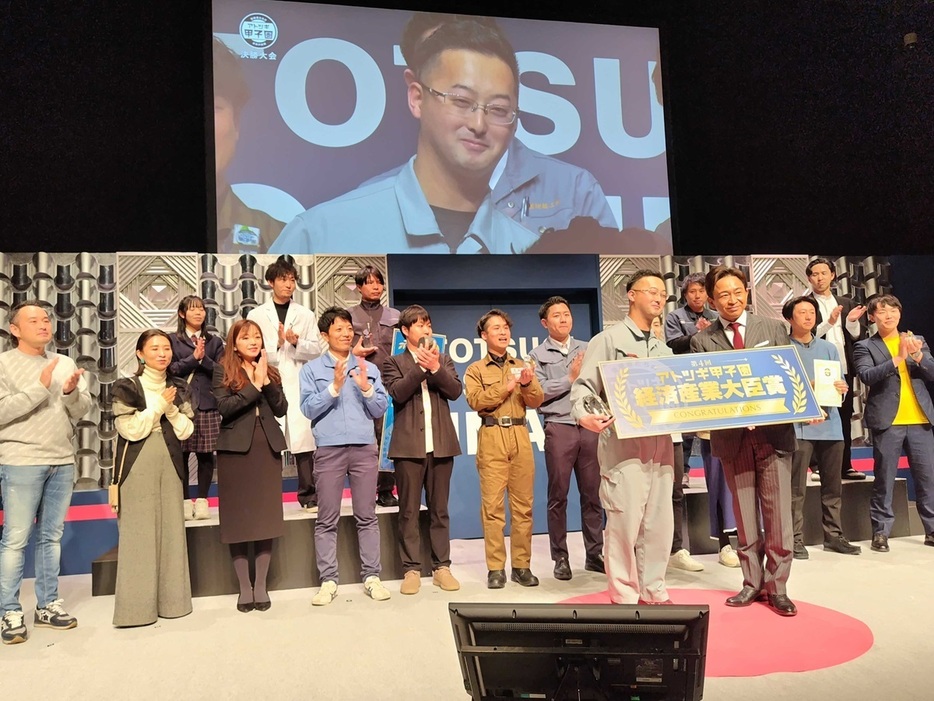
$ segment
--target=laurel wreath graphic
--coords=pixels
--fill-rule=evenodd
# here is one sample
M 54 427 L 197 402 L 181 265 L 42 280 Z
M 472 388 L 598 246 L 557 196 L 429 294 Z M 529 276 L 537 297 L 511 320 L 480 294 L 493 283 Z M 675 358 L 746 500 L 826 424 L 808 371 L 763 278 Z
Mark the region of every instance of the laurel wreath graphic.
M 641 418 L 633 409 L 631 405 L 626 391 L 629 369 L 625 368 L 619 372 L 616 378 L 614 389 L 614 395 L 618 405 L 626 421 L 634 428 L 642 428 L 644 424 Z
M 792 384 L 793 390 L 793 398 L 792 409 L 794 414 L 798 414 L 802 413 L 806 410 L 807 402 L 807 396 L 804 383 L 798 373 L 791 367 L 789 363 L 780 356 L 772 354 L 772 358 L 789 378 Z

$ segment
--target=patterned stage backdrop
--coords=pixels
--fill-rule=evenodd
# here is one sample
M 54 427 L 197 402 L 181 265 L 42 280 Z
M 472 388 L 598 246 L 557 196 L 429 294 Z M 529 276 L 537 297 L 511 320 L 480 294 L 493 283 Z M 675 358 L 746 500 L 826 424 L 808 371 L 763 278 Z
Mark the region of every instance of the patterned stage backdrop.
M 807 256 L 751 256 L 751 307 L 757 315 L 783 321 L 782 310 L 785 303 L 798 296 L 806 294 L 810 289 L 805 272 L 809 259 Z
M 607 329 L 624 319 L 627 314 L 629 306 L 626 285 L 633 274 L 640 269 L 662 270 L 665 262 L 672 257 L 608 255 L 599 257 L 600 283 L 602 314 L 602 329 Z M 668 293 L 666 304 L 666 312 L 669 304 L 672 304 L 673 284 L 666 275 L 666 286 Z
M 139 365 L 136 354 L 136 343 L 141 332 L 151 328 L 160 328 L 170 333 L 176 330 L 178 305 L 183 297 L 196 293 L 198 276 L 198 255 L 193 253 L 169 253 L 163 254 L 141 253 L 117 253 L 118 324 L 118 360 L 120 372 L 124 375 L 134 374 Z
M 119 377 L 135 368 L 135 343 L 139 332 L 154 325 L 173 332 L 179 299 L 188 294 L 201 294 L 207 308 L 207 326 L 223 336 L 237 318 L 268 299 L 271 291 L 263 276 L 266 267 L 275 260 L 275 256 L 257 255 L 174 253 L 153 254 L 111 253 L 0 253 L 0 352 L 11 348 L 9 332 L 10 309 L 18 302 L 34 297 L 45 304 L 54 326 L 55 351 L 70 356 L 84 369 L 95 402 L 91 412 L 78 423 L 76 435 L 78 489 L 93 489 L 110 479 L 115 441 L 111 403 L 111 385 Z M 604 329 L 621 320 L 629 309 L 624 285 L 633 271 L 643 267 L 661 271 L 668 293 L 666 313 L 681 305 L 680 281 L 691 272 L 705 272 L 719 263 L 740 267 L 750 279 L 752 308 L 761 315 L 780 316 L 780 304 L 791 295 L 807 289 L 804 267 L 811 256 L 601 256 L 600 277 Z M 316 312 L 334 304 L 350 307 L 358 303 L 353 276 L 365 264 L 376 265 L 389 279 L 385 256 L 295 256 L 294 260 L 299 273 L 294 299 Z M 873 294 L 892 291 L 887 259 L 876 257 L 833 257 L 837 271 L 836 291 L 863 303 Z M 863 436 L 861 392 L 856 392 L 853 436 Z
M 206 324 L 214 331 L 225 337 L 233 323 L 239 318 L 244 318 L 251 309 L 267 301 L 271 295 L 271 287 L 265 280 L 265 268 L 276 261 L 275 255 L 202 254 L 200 258 L 200 296 L 204 299 L 207 310 Z M 385 256 L 300 256 L 290 257 L 299 272 L 293 300 L 316 312 L 333 305 L 350 307 L 359 303 L 359 296 L 355 290 L 354 276 L 364 265 L 373 265 L 382 271 L 387 282 L 387 288 L 383 295 L 383 304 L 388 304 L 388 276 Z

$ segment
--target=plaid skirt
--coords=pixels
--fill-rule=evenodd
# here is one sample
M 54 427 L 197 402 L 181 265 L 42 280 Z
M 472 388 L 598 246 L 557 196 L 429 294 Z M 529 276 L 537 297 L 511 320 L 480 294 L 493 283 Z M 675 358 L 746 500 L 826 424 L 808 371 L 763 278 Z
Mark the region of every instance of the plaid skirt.
M 207 411 L 197 410 L 193 419 L 194 430 L 190 437 L 182 442 L 182 452 L 207 453 L 214 453 L 222 418 L 217 410 L 212 409 Z

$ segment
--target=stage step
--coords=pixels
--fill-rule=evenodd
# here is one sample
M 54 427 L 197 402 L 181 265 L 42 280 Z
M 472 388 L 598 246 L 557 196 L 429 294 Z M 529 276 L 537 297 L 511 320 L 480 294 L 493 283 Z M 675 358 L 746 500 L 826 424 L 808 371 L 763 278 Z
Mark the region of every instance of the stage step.
M 275 541 L 268 579 L 269 590 L 316 587 L 320 584 L 315 560 L 314 531 L 316 515 L 304 512 L 295 502 L 284 506 L 285 534 Z M 228 546 L 221 543 L 216 509 L 212 509 L 212 519 L 186 522 L 186 530 L 192 591 L 194 597 L 237 593 L 239 589 L 231 562 Z M 342 508 L 338 529 L 338 564 L 340 584 L 361 583 L 359 551 L 355 523 L 348 499 Z M 398 508 L 376 507 L 380 530 L 382 581 L 402 579 L 404 575 L 398 547 Z M 115 589 L 119 545 L 92 562 L 92 596 L 112 595 Z M 422 548 L 422 576 L 431 576 L 428 510 L 422 505 L 419 522 Z
M 709 554 L 718 552 L 718 542 L 710 537 L 708 509 L 708 495 L 702 478 L 692 477 L 692 487 L 685 491 L 686 516 L 684 521 L 686 546 L 694 554 Z M 873 536 L 869 513 L 869 503 L 872 491 L 873 478 L 870 474 L 865 481 L 853 481 L 843 480 L 841 518 L 844 535 L 849 541 L 868 541 Z M 804 521 L 804 539 L 806 545 L 820 545 L 824 542 L 821 521 L 820 486 L 809 479 L 805 498 Z M 896 479 L 893 498 L 895 521 L 890 537 L 898 537 L 923 534 L 909 519 L 909 505 L 907 483 L 906 479 Z

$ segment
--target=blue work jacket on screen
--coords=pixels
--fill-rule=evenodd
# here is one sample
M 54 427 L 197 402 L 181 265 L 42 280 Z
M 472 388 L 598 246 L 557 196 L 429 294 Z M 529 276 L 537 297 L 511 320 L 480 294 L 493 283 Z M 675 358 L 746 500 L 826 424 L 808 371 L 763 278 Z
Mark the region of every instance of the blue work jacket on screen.
M 604 193 L 596 179 L 588 170 L 532 150 L 515 137 L 491 179 L 492 199 L 495 207 L 506 216 L 537 234 L 542 234 L 548 229 L 559 231 L 567 229 L 572 219 L 579 217 L 592 217 L 603 227 L 619 229 L 619 225 L 614 216 Z M 368 180 L 364 186 L 396 176 L 406 166 L 400 166 Z
M 270 249 L 270 253 L 308 254 L 423 253 L 440 254 L 451 253 L 449 246 L 443 239 L 436 219 L 415 175 L 413 157 L 396 176 L 362 186 L 333 200 L 318 205 L 298 216 L 285 229 Z M 522 253 L 537 240 L 538 235 L 511 220 L 494 208 L 491 197 L 487 195 L 476 214 L 464 239 L 454 252 L 460 254 L 482 253 L 501 254 Z

